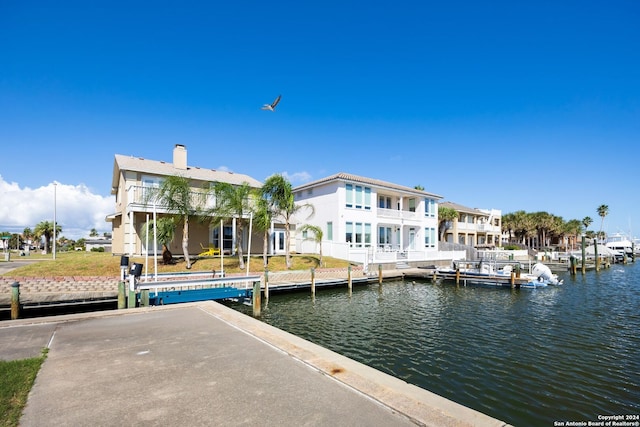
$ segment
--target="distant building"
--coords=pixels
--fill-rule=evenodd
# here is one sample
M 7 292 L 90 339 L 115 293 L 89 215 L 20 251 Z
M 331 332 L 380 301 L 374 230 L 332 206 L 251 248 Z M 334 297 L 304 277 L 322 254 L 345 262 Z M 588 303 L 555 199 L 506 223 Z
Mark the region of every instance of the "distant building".
M 85 250 L 88 251 L 97 250 L 95 249 L 103 248 L 105 252 L 112 252 L 112 240 L 103 238 L 102 239 L 98 238 L 94 239 L 90 238 L 85 240 Z
M 458 218 L 453 220 L 444 233 L 444 241 L 450 243 L 456 243 L 471 246 L 478 248 L 491 248 L 501 246 L 502 225 L 501 220 L 501 210 L 493 209 L 488 210 L 484 209 L 471 208 L 458 204 L 450 202 L 442 202 L 439 206 L 455 209 L 458 213 Z

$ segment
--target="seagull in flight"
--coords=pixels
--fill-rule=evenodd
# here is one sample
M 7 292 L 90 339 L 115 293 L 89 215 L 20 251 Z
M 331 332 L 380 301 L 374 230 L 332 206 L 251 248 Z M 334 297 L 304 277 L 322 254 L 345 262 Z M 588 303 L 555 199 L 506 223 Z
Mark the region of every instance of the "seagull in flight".
M 277 95 L 279 96 L 270 104 L 265 104 L 260 108 L 263 110 L 265 110 L 274 111 L 281 98 L 281 95 Z

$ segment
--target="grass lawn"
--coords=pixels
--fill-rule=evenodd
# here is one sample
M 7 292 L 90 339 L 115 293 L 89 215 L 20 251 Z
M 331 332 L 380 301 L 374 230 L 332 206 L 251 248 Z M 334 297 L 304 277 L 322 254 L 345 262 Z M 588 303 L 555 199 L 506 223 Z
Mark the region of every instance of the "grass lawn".
M 118 277 L 120 273 L 120 256 L 115 256 L 109 253 L 77 251 L 57 253 L 55 261 L 51 255 L 33 254 L 28 257 L 21 257 L 17 260 L 39 261 L 30 263 L 4 274 L 11 277 L 23 276 L 30 277 L 57 276 L 113 276 Z M 246 272 L 246 255 L 245 259 L 245 269 L 241 271 L 238 266 L 238 257 L 224 256 L 222 261 L 221 256 L 193 259 L 191 271 L 221 271 L 221 261 L 224 263 L 224 272 L 229 273 Z M 305 270 L 322 267 L 331 268 L 347 268 L 350 262 L 328 257 L 323 257 L 321 266 L 317 254 L 293 254 L 292 259 L 292 270 Z M 184 260 L 178 258 L 175 264 L 169 265 L 162 265 L 162 259 L 158 259 L 158 272 L 187 272 Z M 268 265 L 269 271 L 286 271 L 285 256 L 270 256 Z M 251 256 L 250 272 L 259 273 L 264 271 L 262 255 Z M 153 258 L 149 256 L 148 265 L 143 268 L 143 274 L 147 266 L 150 275 L 154 273 L 154 263 Z M 146 263 L 145 258 L 133 257 L 130 261 L 130 266 L 134 263 Z
M 44 351 L 41 357 L 10 361 L 0 361 L 0 427 L 18 426 L 20 418 L 28 396 L 39 370 L 46 357 L 46 351 Z

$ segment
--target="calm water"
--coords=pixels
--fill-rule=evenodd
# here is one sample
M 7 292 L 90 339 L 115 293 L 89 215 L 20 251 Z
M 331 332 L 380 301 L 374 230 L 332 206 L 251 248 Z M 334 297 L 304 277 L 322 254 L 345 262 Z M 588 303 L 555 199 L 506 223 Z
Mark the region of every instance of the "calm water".
M 355 288 L 350 297 L 347 288 L 319 291 L 314 299 L 305 293 L 272 295 L 262 314 L 263 321 L 356 360 L 516 426 L 552 426 L 554 421 L 597 421 L 598 414 L 640 414 L 640 261 L 629 265 L 616 265 L 609 269 L 575 276 L 564 275 L 565 284 L 558 287 L 516 290 L 506 288 L 466 287 L 426 282 L 395 281 Z M 250 314 L 250 307 L 235 304 L 234 308 Z

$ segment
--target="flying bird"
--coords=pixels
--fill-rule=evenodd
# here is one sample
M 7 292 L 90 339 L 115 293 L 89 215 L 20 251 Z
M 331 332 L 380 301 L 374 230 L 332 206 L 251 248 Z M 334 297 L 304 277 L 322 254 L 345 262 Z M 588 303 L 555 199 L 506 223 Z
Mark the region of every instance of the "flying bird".
M 281 98 L 281 95 L 277 95 L 279 96 L 270 104 L 265 104 L 260 108 L 263 110 L 265 110 L 274 111 Z

